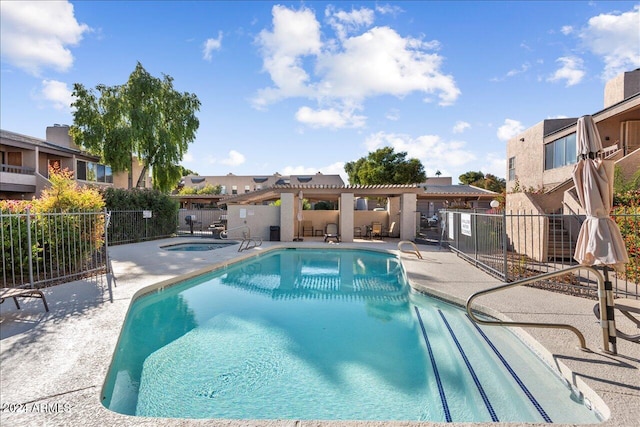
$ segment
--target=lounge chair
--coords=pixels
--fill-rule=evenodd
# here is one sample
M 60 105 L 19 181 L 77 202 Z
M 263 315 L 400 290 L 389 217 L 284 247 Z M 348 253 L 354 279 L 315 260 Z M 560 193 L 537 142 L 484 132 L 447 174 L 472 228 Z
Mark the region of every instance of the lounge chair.
M 338 225 L 334 223 L 330 223 L 326 225 L 324 237 L 324 241 L 326 242 L 330 239 L 334 239 L 337 241 L 335 242 L 340 242 L 340 237 L 338 231 Z
M 632 313 L 640 316 L 640 300 L 625 298 L 614 299 L 614 308 L 618 310 L 626 317 L 636 324 L 637 327 L 640 328 L 640 317 L 635 317 Z M 640 333 L 632 335 L 623 332 L 619 330 L 616 330 L 616 336 L 632 342 L 640 343 Z M 600 309 L 599 304 L 595 304 L 593 311 L 597 318 L 600 319 Z
M 49 309 L 45 297 L 42 291 L 37 289 L 19 288 L 0 288 L 0 303 L 3 303 L 8 297 L 13 299 L 17 309 L 20 309 L 20 306 L 17 300 L 18 297 L 25 297 L 38 298 L 42 299 L 45 309 L 48 313 Z

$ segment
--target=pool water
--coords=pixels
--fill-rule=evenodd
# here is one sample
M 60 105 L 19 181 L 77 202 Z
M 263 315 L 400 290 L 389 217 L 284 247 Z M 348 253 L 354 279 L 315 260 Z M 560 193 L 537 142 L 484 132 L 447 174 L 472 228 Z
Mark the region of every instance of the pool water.
M 131 305 L 103 391 L 103 403 L 108 409 L 128 415 L 183 418 L 360 420 L 405 420 L 447 422 L 539 422 L 596 423 L 600 420 L 561 379 L 506 328 L 477 326 L 460 308 L 410 290 L 397 257 L 372 251 L 299 249 L 271 252 L 140 297 Z
M 235 242 L 229 243 L 201 243 L 183 243 L 165 246 L 161 247 L 164 249 L 170 251 L 189 251 L 187 252 L 196 251 L 208 251 L 228 247 L 231 245 L 235 244 Z

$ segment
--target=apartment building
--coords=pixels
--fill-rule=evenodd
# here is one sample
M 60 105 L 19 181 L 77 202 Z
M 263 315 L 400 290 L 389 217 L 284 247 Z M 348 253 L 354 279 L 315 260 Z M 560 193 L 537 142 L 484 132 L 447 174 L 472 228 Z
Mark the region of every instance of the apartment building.
M 0 199 L 30 199 L 34 197 L 39 197 L 41 192 L 49 185 L 49 167 L 67 169 L 73 172 L 76 180 L 82 185 L 91 185 L 122 188 L 128 188 L 128 172 L 114 173 L 109 165 L 100 163 L 100 158 L 81 150 L 73 141 L 69 133 L 69 126 L 57 124 L 46 128 L 46 139 L 41 139 L 5 130 L 0 130 Z M 134 171 L 139 173 L 143 166 L 134 161 Z M 145 185 L 149 184 L 151 179 L 146 179 Z
M 507 142 L 507 209 L 520 210 L 530 210 L 548 213 L 562 211 L 566 193 L 573 188 L 572 173 L 577 160 L 576 151 L 576 126 L 578 117 L 557 119 L 545 119 L 511 139 Z M 584 114 L 592 115 L 598 129 L 603 145 L 602 157 L 614 160 L 616 166 L 627 180 L 640 168 L 640 68 L 633 71 L 622 73 L 606 83 L 604 93 L 604 105 L 602 110 L 595 112 L 585 111 Z

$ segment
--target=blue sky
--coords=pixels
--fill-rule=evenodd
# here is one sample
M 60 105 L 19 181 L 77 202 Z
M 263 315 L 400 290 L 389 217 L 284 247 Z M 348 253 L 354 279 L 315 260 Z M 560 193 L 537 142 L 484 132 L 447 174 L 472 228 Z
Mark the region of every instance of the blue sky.
M 2 129 L 44 139 L 47 125 L 72 123 L 71 92 L 74 82 L 87 86 L 124 84 L 138 61 L 154 76 L 170 75 L 177 90 L 196 94 L 201 101 L 200 128 L 182 164 L 201 175 L 341 174 L 345 178 L 344 163 L 356 160 L 386 145 L 421 160 L 429 177 L 437 171 L 455 178 L 472 169 L 505 177 L 506 140 L 546 118 L 576 117 L 602 110 L 605 81 L 619 73 L 640 67 L 640 3 L 623 1 L 487 1 L 399 2 L 137 1 L 26 2 L 1 1 L 0 122 Z

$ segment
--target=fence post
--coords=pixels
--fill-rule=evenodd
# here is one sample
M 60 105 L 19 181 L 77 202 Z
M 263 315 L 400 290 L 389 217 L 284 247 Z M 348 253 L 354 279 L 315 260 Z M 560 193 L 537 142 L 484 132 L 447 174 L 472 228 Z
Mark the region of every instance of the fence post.
M 507 228 L 506 219 L 506 206 L 504 206 L 502 214 L 502 224 L 503 254 L 503 258 L 504 278 L 505 282 L 509 282 L 508 262 L 507 258 L 508 252 L 507 243 L 508 245 L 506 226 Z
M 30 213 L 30 208 L 26 208 L 26 215 L 27 237 L 27 249 L 28 257 L 29 273 L 29 277 L 30 287 L 32 288 L 34 287 L 33 272 L 33 268 L 32 261 L 33 263 L 32 252 L 31 226 Z

